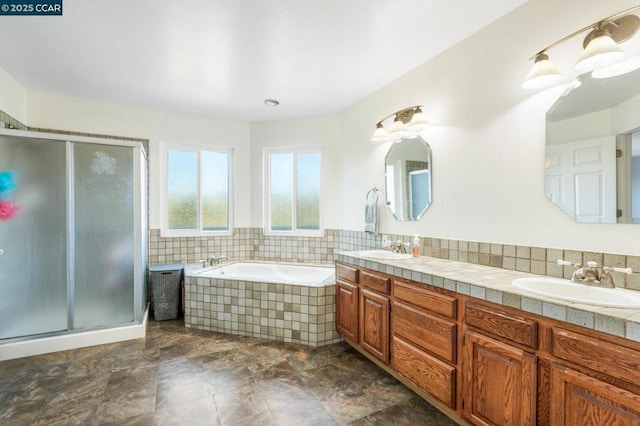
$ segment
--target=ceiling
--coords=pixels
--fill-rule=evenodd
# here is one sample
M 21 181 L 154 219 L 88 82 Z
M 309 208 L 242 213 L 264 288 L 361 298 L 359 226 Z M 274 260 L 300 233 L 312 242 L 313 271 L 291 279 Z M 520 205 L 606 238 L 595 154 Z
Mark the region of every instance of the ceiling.
M 322 0 L 135 0 L 63 0 L 63 16 L 3 16 L 0 28 L 3 50 L 0 66 L 28 89 L 126 104 L 252 121 L 326 114 L 339 112 L 523 4 L 527 0 Z M 269 107 L 262 102 L 267 98 L 279 99 L 281 106 Z

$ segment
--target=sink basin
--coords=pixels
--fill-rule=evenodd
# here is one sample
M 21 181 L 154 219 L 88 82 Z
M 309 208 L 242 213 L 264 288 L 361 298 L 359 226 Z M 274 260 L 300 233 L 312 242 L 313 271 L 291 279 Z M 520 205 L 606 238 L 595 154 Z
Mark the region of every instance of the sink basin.
M 397 260 L 408 259 L 412 257 L 412 255 L 408 253 L 395 253 L 388 250 L 366 250 L 364 251 L 359 251 L 358 255 L 363 257 L 372 259 L 389 260 Z
M 514 280 L 512 284 L 516 287 L 526 292 L 533 294 L 566 301 L 604 307 L 627 308 L 640 308 L 640 292 L 630 290 L 615 288 L 604 288 L 585 285 L 558 278 L 536 277 L 528 277 Z

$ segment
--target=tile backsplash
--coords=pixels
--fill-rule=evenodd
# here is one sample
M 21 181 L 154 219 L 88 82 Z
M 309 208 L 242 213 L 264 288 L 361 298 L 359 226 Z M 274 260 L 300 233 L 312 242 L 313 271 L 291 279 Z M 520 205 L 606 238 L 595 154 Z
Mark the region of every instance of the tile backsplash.
M 365 250 L 382 247 L 382 235 L 372 236 L 363 232 L 334 229 L 325 230 L 323 237 L 266 236 L 261 228 L 236 228 L 233 236 L 162 238 L 158 229 L 150 229 L 149 246 L 150 264 L 173 263 L 193 263 L 217 255 L 225 254 L 233 260 L 252 260 L 293 262 L 319 264 L 333 263 L 335 251 Z M 557 248 L 534 247 L 484 242 L 421 237 L 421 254 L 433 257 L 557 277 L 570 278 L 574 268 L 557 265 L 556 260 L 561 259 L 584 264 L 589 261 L 595 261 L 602 265 L 631 268 L 635 271 L 640 271 L 640 256 L 587 252 Z M 627 275 L 613 272 L 612 276 L 617 287 L 640 290 L 640 274 Z M 390 240 L 410 243 L 414 236 L 387 234 Z

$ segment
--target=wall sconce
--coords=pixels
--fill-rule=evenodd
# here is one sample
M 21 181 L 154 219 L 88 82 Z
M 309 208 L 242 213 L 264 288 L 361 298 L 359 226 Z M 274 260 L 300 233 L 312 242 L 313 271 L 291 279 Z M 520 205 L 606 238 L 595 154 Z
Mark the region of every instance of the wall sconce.
M 584 49 L 575 66 L 575 72 L 579 75 L 591 72 L 592 78 L 606 78 L 624 74 L 640 68 L 640 57 L 637 52 L 628 57 L 619 44 L 634 36 L 640 26 L 640 18 L 634 15 L 627 14 L 640 8 L 639 5 L 622 12 L 615 14 L 581 29 L 546 47 L 534 55 L 534 64 L 521 86 L 526 89 L 535 89 L 549 87 L 560 81 L 562 77 L 560 71 L 550 62 L 547 51 L 576 36 L 586 31 L 591 30 L 584 39 L 583 45 Z
M 391 140 L 397 140 L 407 135 L 412 132 L 417 132 L 430 126 L 422 110 L 422 105 L 418 105 L 403 109 L 396 112 L 385 117 L 376 124 L 376 129 L 372 138 L 372 142 L 385 142 Z M 394 120 L 389 132 L 386 131 L 382 122 L 395 115 Z

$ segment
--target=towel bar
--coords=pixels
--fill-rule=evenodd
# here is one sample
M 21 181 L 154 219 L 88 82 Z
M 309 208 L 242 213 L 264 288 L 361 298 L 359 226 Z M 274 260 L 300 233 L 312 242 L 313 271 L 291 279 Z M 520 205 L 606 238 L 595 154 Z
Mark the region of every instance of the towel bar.
M 367 192 L 365 199 L 367 201 L 369 201 L 369 197 L 372 192 L 374 193 L 375 197 L 374 203 L 377 203 L 378 201 L 378 188 L 376 187 L 374 187 Z

